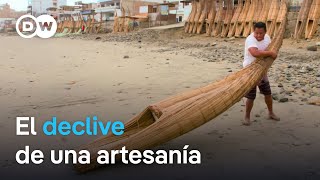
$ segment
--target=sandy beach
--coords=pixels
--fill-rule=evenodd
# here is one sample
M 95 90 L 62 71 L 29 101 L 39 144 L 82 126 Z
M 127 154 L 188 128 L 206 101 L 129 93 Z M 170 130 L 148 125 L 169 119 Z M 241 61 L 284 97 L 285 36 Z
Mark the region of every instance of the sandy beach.
M 51 149 L 71 149 L 91 141 L 97 137 L 77 137 L 45 137 L 41 134 L 34 137 L 19 137 L 15 135 L 15 121 L 17 116 L 28 116 L 36 118 L 36 129 L 41 129 L 42 122 L 49 119 L 53 116 L 70 121 L 83 120 L 87 116 L 97 115 L 101 121 L 118 120 L 125 122 L 149 105 L 173 95 L 215 82 L 242 68 L 244 39 L 219 39 L 202 36 L 187 35 L 178 30 L 145 30 L 144 32 L 128 34 L 75 36 L 45 40 L 37 38 L 23 39 L 17 36 L 0 35 L 0 96 L 1 168 L 3 176 L 38 173 L 52 179 L 61 176 L 71 179 L 100 178 L 137 178 L 182 179 L 190 178 L 213 179 L 232 179 L 237 176 L 241 179 L 320 179 L 320 106 L 309 105 L 308 101 L 320 97 L 320 52 L 307 51 L 305 47 L 315 44 L 318 40 L 296 42 L 290 39 L 285 40 L 279 56 L 269 73 L 275 104 L 275 111 L 282 120 L 278 123 L 267 119 L 267 112 L 262 95 L 258 95 L 253 111 L 253 124 L 249 127 L 242 126 L 241 121 L 244 115 L 244 100 L 239 102 L 223 114 L 201 127 L 157 148 L 168 149 L 182 149 L 185 144 L 189 144 L 190 148 L 197 149 L 202 153 L 202 164 L 198 166 L 185 165 L 159 166 L 128 166 L 122 165 L 105 168 L 83 175 L 76 174 L 70 166 L 54 166 L 47 162 L 43 170 L 39 171 L 39 167 L 29 166 L 19 166 L 14 159 L 16 151 L 28 144 L 34 149 L 41 148 L 45 152 Z

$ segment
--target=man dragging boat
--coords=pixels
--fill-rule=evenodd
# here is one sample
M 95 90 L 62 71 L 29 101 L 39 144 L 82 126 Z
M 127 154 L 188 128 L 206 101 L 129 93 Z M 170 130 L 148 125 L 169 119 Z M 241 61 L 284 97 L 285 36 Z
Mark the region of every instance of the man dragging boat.
M 267 48 L 271 42 L 270 36 L 266 34 L 267 31 L 266 24 L 262 22 L 257 22 L 254 26 L 254 31 L 251 35 L 247 37 L 245 44 L 245 52 L 243 66 L 245 67 L 249 65 L 256 60 L 256 58 L 272 57 L 273 59 L 277 59 L 277 53 L 273 51 L 266 51 Z M 273 102 L 270 85 L 267 75 L 265 75 L 262 79 L 258 85 L 260 91 L 265 97 L 265 102 L 268 108 L 269 114 L 269 118 L 273 120 L 279 121 L 280 119 L 274 114 L 273 107 Z M 254 101 L 256 97 L 257 88 L 256 86 L 245 96 L 247 99 L 246 104 L 246 108 L 245 117 L 243 121 L 243 125 L 249 126 L 251 123 L 250 115 L 254 104 Z

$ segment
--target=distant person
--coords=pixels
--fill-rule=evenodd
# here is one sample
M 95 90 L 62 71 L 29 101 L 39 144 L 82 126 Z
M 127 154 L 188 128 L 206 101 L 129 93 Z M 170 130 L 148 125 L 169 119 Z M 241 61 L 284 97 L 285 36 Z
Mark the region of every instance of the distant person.
M 85 31 L 85 25 L 82 25 L 81 30 L 82 33 L 86 32 Z
M 245 52 L 243 66 L 246 67 L 256 60 L 256 58 L 272 57 L 273 59 L 277 59 L 277 53 L 274 51 L 266 51 L 267 48 L 271 42 L 270 36 L 266 34 L 267 31 L 266 24 L 262 22 L 257 22 L 254 26 L 254 31 L 251 35 L 247 37 L 245 44 Z M 281 119 L 276 116 L 273 110 L 273 102 L 270 84 L 268 78 L 266 74 L 258 84 L 260 91 L 265 97 L 265 102 L 268 108 L 269 114 L 268 114 L 270 119 L 278 121 Z M 247 98 L 246 105 L 246 109 L 245 116 L 243 121 L 243 125 L 249 126 L 251 123 L 251 111 L 253 107 L 256 96 L 257 87 L 255 86 L 245 97 Z

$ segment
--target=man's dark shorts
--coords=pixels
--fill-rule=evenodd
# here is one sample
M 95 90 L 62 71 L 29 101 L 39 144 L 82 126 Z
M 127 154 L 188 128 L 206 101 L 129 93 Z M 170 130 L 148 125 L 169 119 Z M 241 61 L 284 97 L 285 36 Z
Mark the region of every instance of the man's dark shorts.
M 272 94 L 270 84 L 267 76 L 265 76 L 258 85 L 260 92 L 265 95 L 270 95 Z M 257 87 L 255 86 L 245 97 L 249 99 L 254 100 L 256 97 Z

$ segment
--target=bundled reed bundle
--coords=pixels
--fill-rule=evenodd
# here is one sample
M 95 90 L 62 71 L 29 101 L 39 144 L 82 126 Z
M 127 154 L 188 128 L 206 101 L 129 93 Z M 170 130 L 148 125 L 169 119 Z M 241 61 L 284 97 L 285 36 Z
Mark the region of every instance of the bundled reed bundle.
M 316 32 L 318 28 L 318 25 L 320 17 L 320 0 L 313 0 L 308 17 L 308 19 L 306 25 L 305 38 L 307 39 L 311 39 Z
M 197 25 L 196 32 L 198 34 L 200 34 L 203 28 L 203 26 L 205 22 L 206 18 L 208 15 L 208 13 L 211 7 L 211 2 L 212 4 L 211 0 L 208 1 L 204 0 L 200 0 L 200 4 L 203 4 L 203 9 L 197 24 L 196 27 Z
M 125 17 L 121 16 L 122 17 L 118 17 L 119 26 L 118 31 L 119 32 L 124 32 L 125 24 Z
M 80 33 L 81 31 L 82 24 L 83 20 L 81 16 L 81 15 L 78 14 L 77 17 L 77 21 L 75 23 L 74 32 L 76 33 Z
M 95 24 L 95 20 L 94 15 L 90 15 L 88 16 L 87 27 L 85 31 L 87 33 L 91 33 L 94 25 Z
M 118 17 L 118 32 L 124 32 L 125 24 L 125 20 L 126 12 L 123 6 L 121 9 L 121 16 Z
M 255 14 L 259 14 L 259 12 L 257 10 L 258 0 L 251 0 L 251 2 L 248 13 L 247 12 L 247 16 L 245 22 L 243 34 L 243 37 L 248 37 L 250 34 L 252 30 L 253 26 L 253 21 Z
M 274 35 L 272 36 L 276 37 L 278 33 L 281 26 L 282 26 L 281 23 L 285 22 L 286 24 L 286 14 L 288 11 L 288 4 L 287 0 L 281 0 L 280 9 L 276 22 L 274 33 Z
M 271 2 L 273 1 L 267 0 L 262 0 L 263 7 L 260 14 L 259 15 L 258 21 L 261 22 L 267 23 L 266 22 L 268 17 L 269 9 L 270 11 Z
M 233 4 L 233 0 L 226 0 L 225 3 L 227 9 L 226 10 L 226 16 L 225 14 L 224 19 L 222 24 L 222 28 L 221 37 L 223 38 L 227 36 L 230 26 L 231 20 L 232 20 L 234 7 Z
M 279 9 L 279 0 L 272 0 L 266 23 L 267 27 L 267 34 L 271 37 L 273 36 L 276 24 L 276 20 L 278 15 Z
M 295 39 L 299 39 L 301 38 L 304 33 L 305 35 L 305 29 L 307 22 L 308 17 L 311 6 L 313 0 L 304 0 L 302 4 L 301 3 L 301 8 L 298 16 L 296 25 L 295 30 L 294 37 Z
M 133 27 L 129 25 L 133 22 L 131 18 L 130 17 L 126 17 L 125 20 L 124 28 L 124 32 L 127 33 L 133 30 L 132 28 Z
M 60 33 L 62 31 L 63 23 L 63 21 L 60 21 L 57 26 L 57 31 L 55 32 Z
M 74 33 L 75 26 L 75 22 L 73 17 L 69 17 L 68 32 L 69 33 Z
M 240 15 L 237 23 L 236 28 L 235 36 L 237 37 L 241 37 L 243 32 L 246 18 L 249 11 L 250 4 L 250 0 L 245 0 L 244 6 L 242 11 Z
M 220 0 L 217 7 L 218 8 L 217 11 L 213 25 L 212 30 L 211 36 L 215 37 L 221 34 L 222 28 L 222 24 L 224 16 L 222 15 L 224 15 L 223 2 L 224 1 Z
M 102 166 L 97 163 L 98 150 L 105 150 L 109 151 L 121 149 L 124 145 L 128 151 L 135 150 L 143 150 L 152 148 L 160 145 L 189 132 L 199 127 L 213 119 L 230 108 L 236 103 L 255 86 L 259 83 L 261 79 L 266 73 L 274 61 L 272 58 L 265 58 L 263 59 L 258 59 L 253 63 L 247 67 L 227 77 L 222 80 L 201 88 L 177 95 L 155 104 L 148 107 L 142 112 L 125 124 L 125 134 L 121 136 L 115 136 L 112 134 L 106 137 L 101 138 L 80 148 L 88 150 L 91 155 L 91 163 L 83 165 L 77 164 L 74 166 L 76 170 L 83 173 Z M 274 38 L 267 50 L 279 51 L 282 44 L 286 23 L 282 23 L 282 26 L 279 31 L 278 36 Z M 117 156 L 118 160 L 122 157 Z
M 185 33 L 188 33 L 190 28 L 191 23 L 193 20 L 196 13 L 196 7 L 195 0 L 193 0 L 192 3 L 192 9 L 190 14 L 188 18 L 185 23 Z
M 115 12 L 115 17 L 114 21 L 113 30 L 114 34 L 116 32 L 128 32 L 132 30 L 132 29 L 130 26 L 131 20 L 130 11 L 127 3 L 126 5 L 123 0 L 122 2 L 121 12 L 121 16 L 118 16 L 117 12 L 116 14 Z M 99 23 L 93 22 L 92 26 L 92 30 L 96 28 L 99 29 L 101 29 L 102 24 L 102 20 L 101 19 L 101 24 Z M 99 24 L 98 26 L 96 25 Z
M 83 24 L 84 26 L 84 33 L 88 33 L 88 30 L 91 22 L 91 18 L 89 15 L 86 21 L 85 20 Z
M 61 33 L 66 34 L 70 32 L 71 22 L 70 18 L 68 17 L 64 17 L 64 19 L 62 23 L 61 30 L 58 32 Z
M 102 26 L 102 21 L 103 23 L 102 18 L 102 14 L 100 14 L 100 18 L 99 21 L 95 20 L 95 18 L 93 18 L 93 21 L 90 33 L 96 33 L 96 34 L 101 32 Z
M 205 18 L 205 13 L 206 15 L 205 9 L 206 11 L 205 5 L 205 1 L 203 0 L 199 0 L 197 7 L 197 11 L 194 21 L 195 22 L 191 25 L 193 26 L 192 28 L 192 32 L 193 34 L 197 33 L 197 29 L 200 22 L 201 24 L 200 19 L 202 15 L 203 15 L 203 21 Z M 204 16 L 203 14 L 204 13 Z
M 208 0 L 208 15 L 206 21 L 206 35 L 209 36 L 211 35 L 213 25 L 216 13 L 216 0 Z
M 238 3 L 238 5 L 236 9 L 234 14 L 230 23 L 230 29 L 229 27 L 228 37 L 233 37 L 235 33 L 236 29 L 236 26 L 241 13 L 243 8 L 243 0 L 240 0 Z
M 114 19 L 113 32 L 114 33 L 119 32 L 119 22 L 118 17 L 115 17 Z
M 189 23 L 190 23 L 188 31 L 188 33 L 192 33 L 193 29 L 195 25 L 196 16 L 197 16 L 200 4 L 199 0 L 195 0 L 192 5 L 192 7 L 194 10 L 194 14 L 192 14 L 192 16 Z

